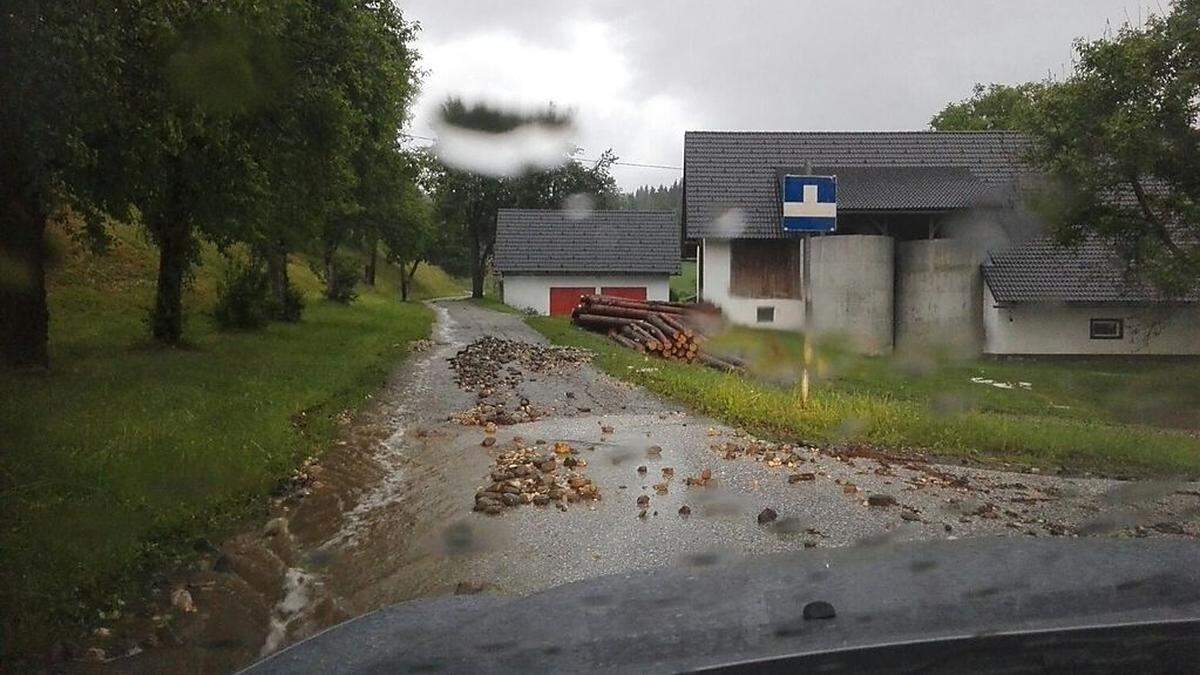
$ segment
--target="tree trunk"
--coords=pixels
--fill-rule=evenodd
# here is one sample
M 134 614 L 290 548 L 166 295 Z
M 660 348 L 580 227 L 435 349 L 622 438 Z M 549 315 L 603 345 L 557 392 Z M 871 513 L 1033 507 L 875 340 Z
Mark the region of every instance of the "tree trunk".
M 377 261 L 377 238 L 373 237 L 369 240 L 368 249 L 368 259 L 364 270 L 363 281 L 368 285 L 375 286 Z
M 272 296 L 277 307 L 282 308 L 286 305 L 289 283 L 287 265 L 287 250 L 284 241 L 280 240 L 268 246 L 265 256 L 267 268 L 268 280 Z
M 163 344 L 178 345 L 182 339 L 183 314 L 182 305 L 183 283 L 191 255 L 191 233 L 188 226 L 173 223 L 155 228 L 160 255 L 157 280 L 155 304 L 151 317 L 152 337 Z
M 330 298 L 334 298 L 336 279 L 334 260 L 334 254 L 336 247 L 333 243 L 326 241 L 323 253 L 323 261 L 325 272 L 326 296 Z
M 484 262 L 481 257 L 481 248 L 479 239 L 481 235 L 479 228 L 473 226 L 470 241 L 471 264 L 472 286 L 472 298 L 483 298 Z
M 0 178 L 5 184 L 4 217 L 0 222 L 0 262 L 7 271 L 0 273 L 0 363 L 15 367 L 48 367 L 48 313 L 46 297 L 45 272 L 46 245 L 45 240 L 46 218 L 36 198 L 24 193 L 21 187 L 9 182 L 5 176 Z
M 420 261 L 419 259 L 413 261 L 409 269 L 404 261 L 400 261 L 399 265 L 401 276 L 401 291 L 402 301 L 407 301 L 409 296 L 412 281 Z

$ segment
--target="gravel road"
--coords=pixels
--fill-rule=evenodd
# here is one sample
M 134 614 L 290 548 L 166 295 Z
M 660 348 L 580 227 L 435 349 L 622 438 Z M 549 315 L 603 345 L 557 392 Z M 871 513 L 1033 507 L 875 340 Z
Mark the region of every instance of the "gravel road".
M 189 590 L 198 611 L 177 613 L 165 630 L 160 619 L 151 626 L 158 638 L 128 645 L 142 652 L 109 662 L 104 670 L 228 670 L 353 615 L 412 598 L 459 592 L 521 594 L 599 575 L 667 565 L 707 565 L 720 557 L 858 544 L 868 556 L 871 545 L 887 541 L 993 536 L 1197 536 L 1200 489 L 1194 484 L 1075 479 L 879 457 L 839 457 L 810 448 L 775 448 L 783 462 L 755 461 L 763 453 L 743 453 L 755 439 L 582 365 L 545 373 L 518 362 L 501 364 L 497 375 L 512 385 L 460 387 L 449 359 L 485 336 L 539 346 L 547 343 L 518 316 L 495 312 L 464 301 L 440 301 L 433 343 L 407 361 L 364 412 L 346 424 L 342 440 L 299 478 L 297 491 L 277 501 L 271 522 L 223 542 L 175 587 Z M 476 492 L 489 486 L 496 456 L 523 445 L 551 457 L 555 442 L 565 442 L 586 465 L 574 469 L 597 487 L 600 499 L 503 508 L 496 516 L 473 510 Z M 483 402 L 537 418 L 487 429 L 453 419 Z M 708 470 L 712 477 L 702 486 L 685 485 Z

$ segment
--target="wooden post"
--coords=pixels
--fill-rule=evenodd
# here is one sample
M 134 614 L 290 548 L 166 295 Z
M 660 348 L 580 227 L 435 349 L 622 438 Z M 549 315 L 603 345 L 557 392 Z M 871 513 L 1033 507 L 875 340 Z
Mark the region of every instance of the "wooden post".
M 805 232 L 802 237 L 802 292 L 804 321 L 803 326 L 801 387 L 801 401 L 803 406 L 807 406 L 809 398 L 809 383 L 810 335 L 812 328 L 811 264 L 811 248 L 812 234 Z

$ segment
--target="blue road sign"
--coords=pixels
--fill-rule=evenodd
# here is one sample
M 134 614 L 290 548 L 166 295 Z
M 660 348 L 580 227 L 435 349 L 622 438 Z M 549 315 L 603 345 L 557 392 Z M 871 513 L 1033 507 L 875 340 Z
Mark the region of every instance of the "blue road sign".
M 782 229 L 786 232 L 832 232 L 836 230 L 836 217 L 837 185 L 836 176 L 813 176 L 787 175 L 783 177 Z

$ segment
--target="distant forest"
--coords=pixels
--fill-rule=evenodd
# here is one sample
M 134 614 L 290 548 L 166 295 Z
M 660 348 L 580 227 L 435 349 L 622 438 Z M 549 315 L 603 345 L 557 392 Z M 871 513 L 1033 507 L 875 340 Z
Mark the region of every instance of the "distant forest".
M 620 208 L 627 210 L 652 210 L 673 211 L 677 213 L 681 210 L 682 196 L 682 184 L 679 179 L 670 185 L 648 186 L 642 186 L 631 192 L 623 193 L 621 197 Z

